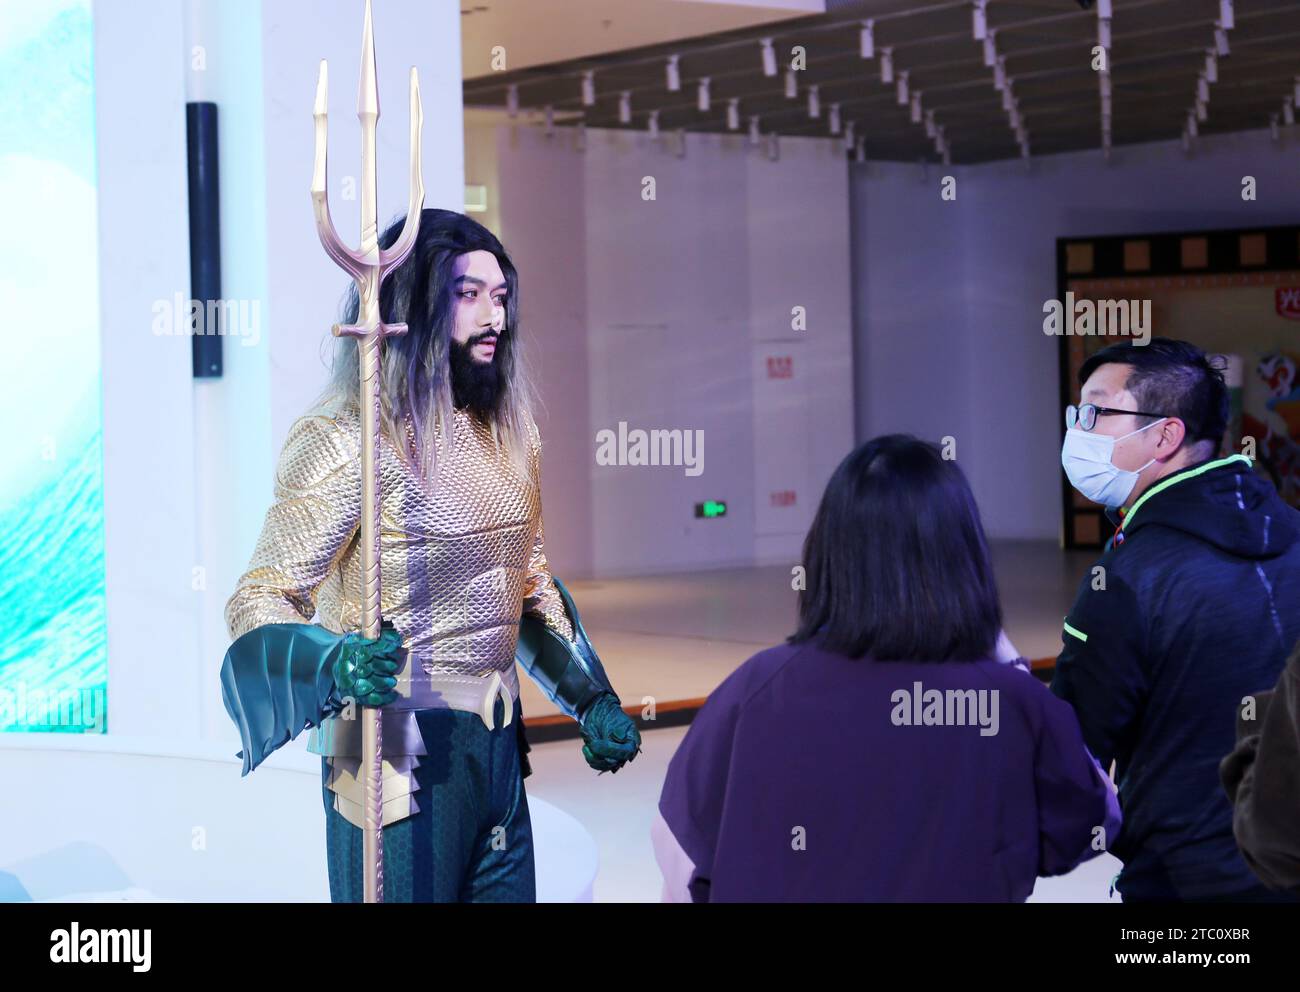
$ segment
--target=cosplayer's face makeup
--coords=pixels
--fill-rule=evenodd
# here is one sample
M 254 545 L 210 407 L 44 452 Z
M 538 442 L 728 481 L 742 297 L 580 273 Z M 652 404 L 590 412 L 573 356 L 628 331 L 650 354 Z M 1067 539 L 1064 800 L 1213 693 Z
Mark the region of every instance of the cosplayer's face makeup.
M 477 250 L 457 256 L 453 265 L 454 325 L 453 337 L 459 343 L 469 347 L 469 354 L 474 360 L 485 364 L 493 361 L 498 337 L 504 330 L 507 286 L 497 258 L 493 253 L 485 250 Z
M 1164 436 L 1162 430 L 1154 426 L 1148 431 L 1137 432 L 1139 428 L 1154 424 L 1151 418 L 1117 414 L 1099 415 L 1091 433 L 1117 438 L 1111 457 L 1112 464 L 1124 471 L 1139 470 L 1154 458 L 1167 453 L 1168 448 L 1162 447 Z M 1137 410 L 1142 408 L 1125 386 L 1132 367 L 1116 363 L 1108 363 L 1096 369 L 1085 382 L 1081 394 L 1081 402 L 1121 410 Z

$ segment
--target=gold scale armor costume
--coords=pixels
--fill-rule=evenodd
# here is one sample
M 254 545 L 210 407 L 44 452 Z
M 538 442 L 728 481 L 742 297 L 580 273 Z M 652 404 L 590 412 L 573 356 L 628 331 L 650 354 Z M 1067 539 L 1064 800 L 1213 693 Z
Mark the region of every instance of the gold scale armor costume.
M 528 470 L 524 476 L 497 444 L 491 428 L 462 409 L 454 412 L 452 451 L 438 459 L 436 484 L 431 488 L 409 459 L 401 457 L 385 434 L 380 439 L 381 614 L 400 631 L 407 660 L 397 677 L 398 700 L 382 709 L 384 826 L 419 812 L 413 769 L 426 752 L 414 711 L 443 705 L 479 714 L 490 728 L 495 700 L 502 697 L 508 725 L 519 690 L 515 661 L 521 608 L 570 643 L 576 634 L 544 554 L 540 491 L 540 438 L 534 421 L 528 420 Z M 264 624 L 317 622 L 337 634 L 362 628 L 362 580 L 360 542 L 360 418 L 354 408 L 327 408 L 307 414 L 292 425 L 278 463 L 274 496 L 250 563 L 225 609 L 231 639 Z M 312 729 L 308 750 L 328 758 L 335 809 L 354 825 L 362 826 L 361 721 L 331 715 Z

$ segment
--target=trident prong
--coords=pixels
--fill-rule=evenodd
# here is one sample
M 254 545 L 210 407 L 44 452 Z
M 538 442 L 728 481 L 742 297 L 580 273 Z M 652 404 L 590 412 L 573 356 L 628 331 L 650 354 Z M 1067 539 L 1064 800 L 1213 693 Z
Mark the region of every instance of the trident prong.
M 363 587 L 362 624 L 365 637 L 378 638 L 381 627 L 381 596 L 379 508 L 380 354 L 384 337 L 406 333 L 406 323 L 384 324 L 380 318 L 379 295 L 384 278 L 404 261 L 414 245 L 424 200 L 420 150 L 423 118 L 416 68 L 412 67 L 410 77 L 411 184 L 408 211 L 401 234 L 390 250 L 378 248 L 376 164 L 377 124 L 380 113 L 370 0 L 366 0 L 358 106 L 362 132 L 360 197 L 361 205 L 361 244 L 355 251 L 345 246 L 332 221 L 328 205 L 328 65 L 321 60 L 314 107 L 315 131 L 315 161 L 311 191 L 318 234 L 328 255 L 355 280 L 359 296 L 357 323 L 332 326 L 334 335 L 356 337 L 359 350 L 361 442 L 361 560 Z M 383 902 L 382 793 L 382 726 L 378 707 L 362 707 L 363 843 L 364 901 Z
M 418 71 L 413 65 L 410 71 L 410 171 L 414 180 L 411 190 L 407 216 L 403 229 L 392 247 L 381 251 L 381 283 L 398 263 L 407 255 L 413 246 L 418 232 L 418 222 L 422 207 L 425 191 L 422 178 L 421 135 L 423 120 L 422 104 L 419 91 Z

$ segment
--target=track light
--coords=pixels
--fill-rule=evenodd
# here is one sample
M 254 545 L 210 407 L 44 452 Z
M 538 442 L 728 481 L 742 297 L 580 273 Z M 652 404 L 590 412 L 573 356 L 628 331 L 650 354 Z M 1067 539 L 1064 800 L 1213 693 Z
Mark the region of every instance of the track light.
M 851 151 L 855 142 L 855 122 L 850 121 L 845 124 L 843 139 L 844 141 L 844 147 L 846 151 Z
M 1211 83 L 1218 83 L 1218 55 L 1213 49 L 1207 50 L 1204 73 L 1206 79 Z
M 881 64 L 881 82 L 888 85 L 894 81 L 894 77 L 892 53 L 892 47 L 884 47 L 881 51 L 880 66 Z
M 671 55 L 667 57 L 666 68 L 666 79 L 667 89 L 674 92 L 679 91 L 681 82 L 680 78 L 679 61 L 679 55 Z
M 1112 96 L 1112 83 L 1109 74 L 1105 74 L 1100 77 L 1099 83 L 1101 96 L 1108 99 Z
M 809 117 L 815 119 L 820 117 L 819 86 L 813 85 L 808 88 L 808 113 Z
M 1108 17 L 1107 19 L 1099 19 L 1098 24 L 1098 45 L 1105 50 L 1108 55 L 1111 47 L 1112 40 L 1111 21 Z
M 864 20 L 860 32 L 860 54 L 862 59 L 870 59 L 874 57 L 874 20 Z
M 1202 102 L 1209 103 L 1210 97 L 1209 84 L 1204 74 L 1198 75 L 1197 88 L 1197 99 Z
M 727 125 L 729 130 L 737 130 L 739 126 L 738 98 L 732 98 L 728 100 L 727 115 Z
M 911 123 L 918 124 L 922 122 L 922 95 L 921 91 L 914 91 L 911 98 L 910 117 Z
M 582 98 L 581 96 L 583 106 L 591 106 L 595 104 L 594 70 L 584 70 L 582 74 L 581 90 Z
M 829 113 L 829 130 L 832 135 L 839 135 L 841 128 L 840 107 L 840 103 L 831 103 Z
M 749 116 L 749 142 L 751 146 L 757 146 L 760 142 L 760 118 L 756 115 Z
M 784 80 L 785 96 L 789 99 L 794 99 L 797 95 L 797 77 L 794 70 L 788 69 L 785 73 Z
M 1195 116 L 1198 121 L 1203 122 L 1207 120 L 1207 105 L 1198 99 L 1195 103 Z
M 974 40 L 983 42 L 987 33 L 987 16 L 986 12 L 987 0 L 974 0 L 972 12 L 972 28 Z
M 1217 54 L 1222 57 L 1226 57 L 1230 55 L 1230 50 L 1227 32 L 1218 21 L 1216 22 L 1215 33 L 1215 38 Z
M 1232 30 L 1235 26 L 1235 17 L 1233 0 L 1220 0 L 1220 22 L 1224 30 Z
M 654 110 L 649 112 L 648 119 L 648 131 L 651 139 L 657 139 L 659 136 L 659 110 Z
M 984 66 L 990 68 L 996 65 L 997 57 L 995 36 L 997 31 L 989 29 L 983 41 L 983 54 Z
M 994 66 L 994 84 L 995 90 L 1000 91 L 1006 86 L 1006 80 L 1005 57 L 999 56 Z
M 619 121 L 623 124 L 630 124 L 632 119 L 631 114 L 631 106 L 630 101 L 631 91 L 625 90 L 620 93 L 619 104 Z
M 908 82 L 909 72 L 905 70 L 898 73 L 897 86 L 897 105 L 904 106 L 908 104 L 910 97 L 909 98 Z
M 1099 19 L 1111 19 L 1113 15 L 1111 0 L 1098 0 L 1097 7 L 1097 15 Z
M 937 130 L 934 118 L 934 110 L 925 111 L 924 118 L 924 124 L 926 136 L 931 139 L 935 138 L 937 134 Z
M 507 113 L 510 118 L 515 118 L 518 113 L 519 107 L 518 86 L 515 84 L 510 84 L 507 88 Z
M 697 94 L 697 109 L 702 112 L 708 112 L 711 106 L 710 89 L 710 77 L 703 77 L 698 81 Z
M 764 38 L 760 40 L 763 69 L 764 75 L 769 77 L 777 75 L 777 67 L 776 56 L 773 47 L 773 38 Z

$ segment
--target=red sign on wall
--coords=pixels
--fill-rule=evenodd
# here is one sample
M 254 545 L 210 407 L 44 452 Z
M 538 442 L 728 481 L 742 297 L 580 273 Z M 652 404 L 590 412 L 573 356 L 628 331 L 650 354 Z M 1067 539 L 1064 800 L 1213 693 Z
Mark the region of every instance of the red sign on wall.
M 793 356 L 770 356 L 766 359 L 768 379 L 789 379 L 793 377 Z
M 796 491 L 792 490 L 784 490 L 770 493 L 770 504 L 775 507 L 789 507 L 795 505 L 796 499 Z
M 1275 304 L 1278 315 L 1288 319 L 1300 320 L 1300 287 L 1292 286 L 1280 287 L 1275 288 Z

